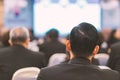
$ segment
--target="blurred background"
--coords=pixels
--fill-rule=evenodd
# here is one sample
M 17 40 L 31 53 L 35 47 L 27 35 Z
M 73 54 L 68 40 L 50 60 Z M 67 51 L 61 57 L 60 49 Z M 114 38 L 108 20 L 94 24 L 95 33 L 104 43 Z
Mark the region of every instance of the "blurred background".
M 109 53 L 111 53 L 111 46 L 116 43 L 120 41 L 120 0 L 0 0 L 0 43 L 4 44 L 4 46 L 9 46 L 8 40 L 9 38 L 9 31 L 11 28 L 18 27 L 26 27 L 29 29 L 30 33 L 31 42 L 28 48 L 34 51 L 41 51 L 45 53 L 48 53 L 43 51 L 41 45 L 47 42 L 51 42 L 51 44 L 55 50 L 55 52 L 53 52 L 47 57 L 50 57 L 53 53 L 57 53 L 60 51 L 56 52 L 58 45 L 56 48 L 56 44 L 54 45 L 52 44 L 56 41 L 52 40 L 55 38 L 55 39 L 58 43 L 61 42 L 65 44 L 63 45 L 62 43 L 62 45 L 64 49 L 62 53 L 66 53 L 65 48 L 66 39 L 67 41 L 69 38 L 69 34 L 72 28 L 82 22 L 87 22 L 93 24 L 97 29 L 99 33 L 99 42 L 100 48 L 99 53 L 105 53 L 102 56 L 103 57 L 99 59 L 104 63 L 101 64 L 106 65 L 109 57 Z M 51 46 L 48 48 L 51 52 Z M 94 57 L 98 59 L 98 56 Z M 46 50 L 46 51 L 50 52 L 47 50 Z M 101 54 L 100 54 L 100 58 L 101 56 Z
M 35 36 L 38 37 L 43 37 L 48 30 L 52 28 L 55 28 L 59 30 L 60 32 L 60 36 L 65 36 L 69 33 L 72 28 L 81 22 L 89 22 L 93 24 L 100 32 L 104 29 L 118 29 L 120 26 L 120 0 L 0 0 L 0 30 L 4 30 L 1 28 L 12 28 L 18 26 L 24 26 L 32 30 Z

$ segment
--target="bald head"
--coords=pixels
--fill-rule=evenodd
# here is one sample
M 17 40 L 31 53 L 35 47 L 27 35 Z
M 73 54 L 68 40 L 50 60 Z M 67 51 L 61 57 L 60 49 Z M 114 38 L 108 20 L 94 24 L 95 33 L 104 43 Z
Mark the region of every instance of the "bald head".
M 20 43 L 25 43 L 28 38 L 29 40 L 29 32 L 27 28 L 23 27 L 18 27 L 11 29 L 10 34 L 10 40 L 13 44 Z

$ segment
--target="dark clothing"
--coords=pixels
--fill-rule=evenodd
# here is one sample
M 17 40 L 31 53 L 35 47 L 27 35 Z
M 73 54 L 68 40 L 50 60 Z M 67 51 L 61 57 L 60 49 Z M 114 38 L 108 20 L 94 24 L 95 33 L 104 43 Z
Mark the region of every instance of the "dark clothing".
M 119 75 L 119 73 L 115 71 L 106 69 L 101 69 L 95 65 L 92 65 L 89 61 L 89 60 L 82 58 L 75 58 L 71 60 L 70 61 L 68 64 L 61 64 L 51 67 L 49 67 L 41 69 L 41 71 L 39 75 L 37 80 L 120 80 Z
M 112 38 L 112 39 L 108 41 L 108 43 L 110 46 L 116 43 L 120 42 L 120 39 L 114 38 Z
M 65 53 L 66 51 L 65 45 L 58 41 L 58 40 L 54 40 L 52 41 L 48 41 L 40 45 L 39 44 L 40 51 L 44 52 L 45 54 L 46 60 L 48 64 L 49 59 L 53 54 L 58 53 Z
M 93 58 L 91 63 L 95 65 L 99 65 L 99 63 L 98 59 Z
M 36 67 L 41 68 L 45 66 L 45 64 L 44 57 L 42 53 L 33 52 L 33 51 L 27 49 L 20 45 L 14 45 L 14 46 L 6 48 L 1 49 L 0 52 L 0 69 L 1 67 L 0 72 L 0 80 L 11 80 L 13 73 L 17 70 L 21 68 L 28 67 Z
M 111 47 L 111 50 L 110 57 L 108 61 L 108 65 L 111 69 L 116 70 L 120 72 L 120 42 L 115 44 Z
M 116 44 L 114 43 L 120 42 L 120 39 L 117 39 L 115 36 L 117 30 L 115 29 L 116 30 L 112 30 L 112 31 L 107 42 L 111 48 L 111 45 Z

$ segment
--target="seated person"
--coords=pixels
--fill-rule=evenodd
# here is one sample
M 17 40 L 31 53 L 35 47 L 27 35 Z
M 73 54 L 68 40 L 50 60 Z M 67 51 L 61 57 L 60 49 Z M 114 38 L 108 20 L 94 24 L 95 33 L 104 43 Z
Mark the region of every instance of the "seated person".
M 40 52 L 34 52 L 26 48 L 28 48 L 29 41 L 30 43 L 30 38 L 28 30 L 24 27 L 17 27 L 13 28 L 10 32 L 9 39 L 10 46 L 2 49 L 0 49 L 0 80 L 11 80 L 12 76 L 16 70 L 21 69 L 19 68 L 30 67 L 36 67 L 41 68 L 46 66 L 45 60 L 44 59 L 44 55 Z
M 49 59 L 53 54 L 58 53 L 65 53 L 66 52 L 65 45 L 60 42 L 59 39 L 59 31 L 55 29 L 50 29 L 46 34 L 45 42 L 43 44 L 39 45 L 39 49 L 42 53 L 43 51 L 47 62 L 48 64 L 49 60 Z
M 92 24 L 86 23 L 82 23 L 77 26 L 73 28 L 70 34 L 70 40 L 67 41 L 66 46 L 67 50 L 70 54 L 70 61 L 67 63 L 65 63 L 57 65 L 50 67 L 48 67 L 41 69 L 40 74 L 38 76 L 37 80 L 120 80 L 119 74 L 118 72 L 113 70 L 105 69 L 104 70 L 95 65 L 91 64 L 91 61 L 94 55 L 98 52 L 99 48 L 98 43 L 99 39 L 98 37 L 98 33 L 96 29 Z
M 109 58 L 107 66 L 114 70 L 118 71 L 119 73 L 120 71 L 120 42 L 115 43 L 114 45 L 112 45 L 110 54 L 110 58 Z
M 9 32 L 11 31 L 8 31 L 4 32 L 1 39 L 3 49 L 5 47 L 6 47 L 10 46 L 9 41 L 8 43 L 9 37 Z

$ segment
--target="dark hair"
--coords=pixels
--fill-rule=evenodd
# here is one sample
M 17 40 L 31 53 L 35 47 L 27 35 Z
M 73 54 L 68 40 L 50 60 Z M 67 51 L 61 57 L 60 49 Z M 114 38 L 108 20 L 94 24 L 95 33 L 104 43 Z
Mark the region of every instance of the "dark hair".
M 109 39 L 108 37 L 108 42 L 109 46 L 110 46 L 115 43 L 119 41 L 120 41 L 120 40 L 115 37 L 116 31 L 118 30 L 115 29 L 114 28 L 110 34 Z
M 57 39 L 59 35 L 59 34 L 58 30 L 53 28 L 54 29 L 51 29 L 46 33 L 49 38 L 53 40 L 53 39 Z
M 82 23 L 77 26 L 73 28 L 70 34 L 70 42 L 72 51 L 76 58 L 77 57 L 87 57 L 91 55 L 96 45 L 98 45 L 98 42 L 99 38 L 98 33 L 96 29 L 92 24 L 87 23 L 83 22 L 85 23 Z
M 4 47 L 5 45 L 6 47 L 11 45 L 9 44 L 8 39 L 9 41 L 9 31 L 8 31 L 4 33 L 3 33 L 1 41 Z

